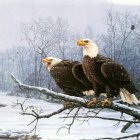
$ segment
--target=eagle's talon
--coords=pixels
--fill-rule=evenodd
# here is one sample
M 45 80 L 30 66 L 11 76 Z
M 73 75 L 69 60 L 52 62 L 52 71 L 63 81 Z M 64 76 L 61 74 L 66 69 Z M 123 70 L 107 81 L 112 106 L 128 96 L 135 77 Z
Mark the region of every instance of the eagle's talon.
M 113 104 L 112 103 L 108 98 L 106 99 L 105 100 L 101 102 L 101 106 L 104 107 L 109 107 Z
M 99 104 L 98 103 L 98 99 L 96 98 L 91 99 L 90 101 L 87 101 L 86 105 L 88 106 L 86 107 L 91 107 L 91 106 Z

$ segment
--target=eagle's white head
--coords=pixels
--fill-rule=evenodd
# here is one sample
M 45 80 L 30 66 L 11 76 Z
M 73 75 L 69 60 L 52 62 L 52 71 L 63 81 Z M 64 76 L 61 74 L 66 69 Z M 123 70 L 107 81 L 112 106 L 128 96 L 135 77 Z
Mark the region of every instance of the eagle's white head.
M 52 67 L 56 65 L 57 64 L 62 61 L 61 59 L 53 57 L 47 57 L 43 59 L 42 60 L 43 65 L 44 64 L 48 71 L 50 71 Z
M 97 44 L 92 41 L 93 40 L 87 39 L 81 39 L 77 41 L 77 45 L 83 47 L 83 54 L 84 56 L 87 55 L 91 57 L 92 58 L 96 57 L 97 56 L 99 51 L 98 52 L 98 48 Z

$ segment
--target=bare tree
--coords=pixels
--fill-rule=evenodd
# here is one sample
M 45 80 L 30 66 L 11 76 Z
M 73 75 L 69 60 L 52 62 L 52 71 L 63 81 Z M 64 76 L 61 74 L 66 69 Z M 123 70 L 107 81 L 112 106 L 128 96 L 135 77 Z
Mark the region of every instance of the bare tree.
M 140 46 L 139 39 L 139 35 L 140 29 L 139 31 L 140 26 L 139 25 L 140 21 L 138 16 L 136 15 L 132 15 L 129 13 L 128 12 L 124 13 L 117 12 L 115 11 L 111 8 L 107 13 L 107 20 L 106 24 L 107 28 L 106 34 L 100 36 L 100 37 L 102 41 L 100 41 L 101 47 L 102 45 L 101 49 L 103 53 L 112 58 L 117 62 L 121 63 L 122 64 L 127 68 L 131 75 L 131 76 L 134 80 L 139 79 L 139 73 L 140 61 L 139 51 L 140 53 L 139 44 Z M 139 84 L 138 87 L 139 89 Z

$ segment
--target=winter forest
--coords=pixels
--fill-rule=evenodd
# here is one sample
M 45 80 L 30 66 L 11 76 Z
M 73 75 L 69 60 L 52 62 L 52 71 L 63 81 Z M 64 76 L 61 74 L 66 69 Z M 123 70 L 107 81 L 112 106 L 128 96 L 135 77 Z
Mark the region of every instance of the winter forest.
M 44 86 L 55 91 L 59 91 L 55 84 L 53 80 L 50 76 L 42 66 L 41 59 L 48 56 L 54 56 L 63 59 L 77 60 L 82 61 L 82 50 L 76 47 L 76 41 L 80 38 L 89 38 L 93 40 L 97 37 L 96 41 L 99 44 L 102 54 L 112 58 L 116 61 L 124 65 L 128 70 L 137 85 L 138 88 L 140 88 L 140 55 L 139 40 L 140 32 L 139 28 L 140 20 L 140 16 L 136 15 L 132 15 L 126 12 L 124 13 L 116 12 L 111 9 L 107 11 L 106 18 L 106 32 L 99 34 L 94 34 L 94 28 L 90 25 L 86 27 L 83 34 L 78 34 L 71 29 L 70 25 L 67 20 L 60 17 L 56 19 L 51 17 L 47 17 L 43 19 L 38 18 L 37 20 L 32 20 L 31 23 L 26 23 L 22 24 L 22 41 L 24 41 L 26 45 L 24 46 L 16 46 L 6 51 L 1 53 L 0 58 L 1 56 L 0 71 L 1 75 L 0 80 L 0 86 L 1 90 L 5 91 L 10 90 L 16 90 L 16 88 L 13 89 L 14 85 L 10 77 L 11 74 L 16 75 L 16 77 L 22 81 L 35 86 Z M 135 26 L 134 30 L 130 28 L 134 25 Z
M 25 126 L 20 128 L 22 132 L 25 128 L 29 128 L 29 130 L 33 130 L 31 134 L 40 135 L 41 139 L 45 140 L 54 139 L 52 140 L 73 139 L 77 140 L 82 139 L 84 140 L 89 139 L 101 139 L 99 138 L 111 139 L 126 136 L 124 139 L 136 139 L 140 135 L 139 130 L 140 130 L 139 119 L 140 117 L 139 106 L 133 108 L 123 104 L 121 104 L 120 98 L 117 98 L 113 107 L 113 111 L 104 110 L 100 107 L 90 108 L 84 108 L 84 100 L 67 97 L 54 98 L 55 93 L 62 93 L 62 91 L 56 84 L 49 72 L 45 69 L 41 60 L 46 57 L 52 56 L 66 60 L 77 60 L 81 62 L 83 57 L 82 49 L 76 46 L 77 39 L 86 38 L 93 40 L 98 44 L 100 52 L 103 55 L 111 58 L 116 62 L 123 65 L 129 73 L 137 89 L 140 91 L 140 14 L 133 14 L 133 12 L 125 11 L 122 12 L 115 9 L 113 5 L 105 10 L 106 11 L 103 23 L 104 25 L 104 31 L 96 32 L 93 24 L 89 24 L 84 28 L 82 34 L 73 28 L 70 21 L 60 16 L 55 17 L 51 16 L 44 16 L 44 18 L 40 17 L 34 19 L 30 19 L 30 22 L 21 22 L 21 45 L 16 43 L 16 39 L 14 46 L 5 50 L 7 51 L 0 51 L 0 90 L 2 94 L 0 97 L 0 104 L 8 105 L 8 109 L 12 112 L 12 109 L 16 112 L 13 116 L 13 119 L 18 125 L 24 125 L 19 121 L 15 121 L 14 117 L 19 115 L 22 119 Z M 3 124 L 0 128 L 0 139 L 5 137 L 14 130 L 19 128 L 13 128 L 12 124 L 6 126 L 4 122 L 8 121 L 9 114 L 4 114 L 5 107 L 1 107 L 2 109 L 0 114 L 7 119 L 7 121 L 3 119 Z M 72 101 L 78 101 L 84 109 L 81 109 L 80 107 L 68 110 L 62 107 L 62 99 Z M 97 123 L 100 122 L 98 127 L 97 127 L 97 136 L 92 135 L 92 130 L 96 129 L 92 126 L 96 120 L 92 119 L 98 117 L 98 113 L 103 118 L 98 118 Z M 30 87 L 26 87 L 26 85 L 46 88 L 50 90 L 48 94 L 46 90 L 42 95 L 41 89 L 31 90 Z M 49 118 L 48 112 L 53 116 L 51 112 L 55 110 L 54 114 L 58 114 L 54 119 L 50 118 L 50 120 L 46 119 L 39 119 L 42 118 Z M 129 124 L 127 133 L 120 133 L 123 126 Z M 46 117 L 40 116 L 41 112 L 38 113 L 37 107 L 43 109 Z M 18 88 L 23 85 L 14 84 L 19 80 L 25 84 L 22 88 Z M 85 117 L 92 114 L 90 125 L 92 127 L 88 126 L 88 120 L 90 119 Z M 17 136 L 13 134 L 17 140 L 25 140 L 29 138 L 19 138 L 17 131 Z M 62 132 L 60 129 L 63 125 L 70 123 Z M 62 123 L 58 120 L 59 117 L 67 120 Z M 76 120 L 82 119 L 81 125 L 77 124 Z M 32 110 L 30 115 L 26 112 L 29 108 Z M 16 103 L 15 108 L 11 108 L 13 102 Z M 86 131 L 83 135 L 79 134 L 80 131 Z M 27 100 L 27 105 L 24 106 L 24 100 Z M 49 106 L 50 110 L 47 110 L 45 106 Z M 85 114 L 83 118 L 80 118 L 81 114 Z M 137 96 L 140 100 L 140 95 L 138 92 Z M 66 113 L 60 114 L 62 111 L 67 111 Z M 11 75 L 18 79 L 12 79 Z M 38 121 L 35 124 L 31 121 Z M 113 123 L 110 118 L 114 118 Z M 50 137 L 46 131 L 50 132 Z M 118 127 L 113 125 L 117 123 Z M 50 129 L 55 131 L 51 133 Z M 27 126 L 30 122 L 32 125 Z M 16 109 L 19 104 L 18 111 Z M 56 118 L 58 122 L 54 122 Z M 55 91 L 52 94 L 50 91 Z M 107 122 L 103 119 L 108 119 Z M 132 137 L 128 135 L 135 135 Z M 37 140 L 40 138 L 33 138 Z M 91 133 L 92 136 L 88 137 Z M 27 123 L 24 122 L 27 119 Z M 3 133 L 3 127 L 5 131 Z M 60 132 L 57 133 L 58 129 Z M 69 134 L 70 130 L 72 133 Z M 41 121 L 41 124 L 38 122 Z M 56 109 L 60 108 L 60 110 Z

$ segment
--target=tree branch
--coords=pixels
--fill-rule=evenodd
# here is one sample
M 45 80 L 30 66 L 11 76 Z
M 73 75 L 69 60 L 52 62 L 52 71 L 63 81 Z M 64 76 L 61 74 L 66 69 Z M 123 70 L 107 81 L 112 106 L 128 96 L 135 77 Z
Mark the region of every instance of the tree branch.
M 123 127 L 121 131 L 123 134 L 134 122 L 138 119 L 134 118 L 133 117 L 132 122 L 127 122 Z
M 59 114 L 64 111 L 68 109 L 69 108 L 63 107 L 61 108 L 56 111 L 52 112 L 53 113 L 46 114 L 44 115 L 40 113 L 42 113 L 42 109 L 40 110 L 38 110 L 38 108 L 32 106 L 24 107 L 25 101 L 26 101 L 25 99 L 22 103 L 17 100 L 17 101 L 13 107 L 18 106 L 20 106 L 22 113 L 21 111 L 21 115 L 33 116 L 35 118 L 27 125 L 30 125 L 34 123 L 35 123 L 35 125 L 31 131 L 29 132 L 33 132 L 34 130 L 34 134 L 35 136 L 37 125 L 38 125 L 38 121 L 43 118 L 49 118 L 55 115 Z
M 106 120 L 118 121 L 123 122 L 127 122 L 132 124 L 133 123 L 140 123 L 140 121 L 135 121 L 127 120 L 123 119 L 125 120 L 115 118 L 105 117 L 97 116 L 93 116 L 87 115 L 89 116 L 77 116 L 75 117 L 78 118 L 96 118 Z M 67 117 L 59 117 L 62 118 L 72 118 L 76 116 L 66 116 Z
M 91 107 L 87 107 L 86 103 L 88 100 L 78 97 L 71 96 L 60 93 L 57 93 L 50 90 L 46 88 L 31 86 L 29 86 L 25 84 L 23 84 L 13 76 L 11 76 L 11 77 L 16 84 L 18 84 L 18 86 L 22 89 L 24 89 L 36 91 L 46 95 L 52 96 L 52 97 L 66 101 L 76 102 L 77 103 L 86 108 L 93 108 L 91 109 L 100 108 L 104 108 L 100 105 L 93 106 Z M 140 120 L 140 110 L 130 107 L 126 106 L 128 105 L 124 105 L 114 102 L 113 101 L 112 106 L 106 107 L 106 108 L 117 111 L 122 112 L 131 116 L 132 116 L 137 119 Z
M 37 118 L 37 119 L 48 118 L 52 117 L 53 116 L 62 112 L 66 110 L 68 108 L 62 107 L 64 108 L 60 108 L 60 109 L 49 114 L 43 115 L 41 115 L 37 114 L 34 110 L 33 113 L 21 113 L 24 115 L 31 115 Z
M 20 87 L 18 88 L 25 89 L 39 92 L 43 94 L 51 96 L 57 99 L 61 99 L 61 100 L 74 102 L 78 103 L 82 105 L 86 105 L 85 104 L 87 100 L 79 97 L 75 97 L 67 95 L 61 93 L 57 93 L 46 88 L 31 86 L 27 85 L 22 83 L 12 75 L 11 76 L 12 80 Z

